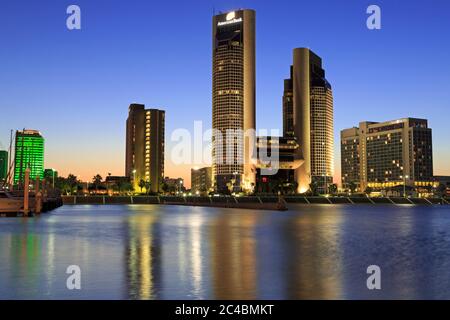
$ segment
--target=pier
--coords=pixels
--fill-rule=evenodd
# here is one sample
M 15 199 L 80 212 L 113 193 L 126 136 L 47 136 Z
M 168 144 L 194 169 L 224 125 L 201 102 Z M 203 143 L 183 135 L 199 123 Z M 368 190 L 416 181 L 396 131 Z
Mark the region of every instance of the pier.
M 14 200 L 19 201 L 23 204 L 16 209 L 6 208 L 0 206 L 0 217 L 30 217 L 34 216 L 51 211 L 63 205 L 63 201 L 60 195 L 54 196 L 46 197 L 36 201 L 36 197 L 33 193 L 29 195 L 28 204 L 28 208 L 25 207 L 25 200 L 22 192 L 13 192 L 11 194 Z

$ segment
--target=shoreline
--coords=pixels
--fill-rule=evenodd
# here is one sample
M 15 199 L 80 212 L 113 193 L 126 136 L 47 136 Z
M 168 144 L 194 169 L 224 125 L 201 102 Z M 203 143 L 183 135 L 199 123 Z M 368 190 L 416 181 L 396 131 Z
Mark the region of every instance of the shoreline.
M 449 205 L 450 199 L 446 198 L 414 198 L 392 197 L 351 197 L 291 196 L 284 196 L 280 204 L 284 205 L 280 207 L 278 197 L 276 196 L 222 197 L 213 197 L 191 196 L 184 197 L 168 196 L 62 196 L 63 205 L 87 205 L 136 204 L 158 204 L 213 207 L 269 210 L 279 210 L 292 204 L 314 205 L 315 204 L 334 205 L 338 204 L 355 205 L 361 204 L 376 205 L 423 205 L 427 206 L 436 205 Z

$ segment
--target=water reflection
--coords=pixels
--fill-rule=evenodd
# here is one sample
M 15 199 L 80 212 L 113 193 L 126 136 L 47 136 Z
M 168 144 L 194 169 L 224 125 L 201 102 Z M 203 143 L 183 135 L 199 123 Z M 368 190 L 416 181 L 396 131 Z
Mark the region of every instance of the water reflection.
M 286 225 L 285 238 L 282 242 L 286 244 L 284 251 L 289 253 L 290 255 L 286 260 L 289 272 L 286 273 L 287 293 L 287 299 L 315 299 L 319 298 L 328 299 L 337 299 L 341 298 L 342 264 L 341 249 L 340 244 L 342 217 L 337 211 L 332 215 L 321 215 L 314 214 L 294 217 L 290 223 Z
M 257 290 L 256 277 L 257 270 L 256 263 L 256 241 L 254 229 L 258 219 L 258 215 L 250 212 L 247 214 L 227 214 L 218 216 L 214 224 L 211 228 L 211 233 L 209 239 L 212 249 L 211 261 L 212 283 L 215 299 L 256 299 L 256 288 Z
M 152 213 L 146 215 L 138 214 L 127 219 L 127 242 L 125 255 L 126 257 L 126 268 L 127 272 L 125 285 L 128 287 L 128 296 L 132 299 L 153 299 L 157 298 L 156 293 L 157 283 L 161 277 L 159 263 L 161 249 L 157 239 L 159 238 L 153 234 L 158 232 L 156 223 L 159 215 Z
M 137 205 L 133 206 L 67 206 L 36 219 L 0 219 L 0 298 L 9 299 L 43 298 L 48 299 L 292 299 L 338 299 L 411 298 L 415 299 L 450 298 L 450 216 L 444 207 L 298 206 L 287 212 L 261 212 L 246 210 Z M 65 287 L 67 265 L 78 264 L 82 270 L 82 291 L 70 291 Z M 372 264 L 380 265 L 382 272 L 382 291 L 368 291 L 366 285 L 366 267 Z

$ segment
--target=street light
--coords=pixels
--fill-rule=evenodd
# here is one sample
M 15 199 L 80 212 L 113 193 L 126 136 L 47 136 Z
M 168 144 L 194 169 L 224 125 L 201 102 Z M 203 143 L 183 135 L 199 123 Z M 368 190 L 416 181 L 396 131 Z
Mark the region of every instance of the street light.
M 136 169 L 134 169 L 132 170 L 133 176 L 133 188 L 136 188 Z
M 239 172 L 235 171 L 233 173 L 234 177 L 233 190 L 234 193 L 236 189 L 236 187 L 237 177 L 238 173 Z
M 53 182 L 52 183 L 53 189 L 55 189 L 55 169 L 52 169 Z
M 403 183 L 404 181 L 403 186 L 403 195 L 406 199 L 406 179 L 410 178 L 408 177 L 410 176 L 406 175 L 404 176 L 403 177 Z

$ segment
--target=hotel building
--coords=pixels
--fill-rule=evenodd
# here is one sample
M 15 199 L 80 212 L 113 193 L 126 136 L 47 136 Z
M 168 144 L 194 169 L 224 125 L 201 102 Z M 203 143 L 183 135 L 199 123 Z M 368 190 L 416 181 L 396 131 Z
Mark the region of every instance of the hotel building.
M 368 187 L 377 190 L 382 190 L 400 185 L 407 185 L 413 187 L 433 186 L 432 133 L 426 119 L 405 118 L 381 123 L 375 122 L 361 122 L 358 128 L 346 129 L 341 131 L 341 140 L 342 182 L 344 187 L 353 182 L 357 184 L 360 190 L 364 191 Z
M 291 138 L 295 135 L 294 131 L 293 104 L 293 66 L 291 66 L 290 71 L 290 78 L 284 80 L 284 89 L 282 101 L 283 108 L 282 112 L 283 118 L 283 136 L 286 137 L 290 136 Z
M 151 192 L 160 192 L 160 185 L 163 181 L 164 175 L 164 151 L 165 113 L 163 110 L 151 109 L 145 109 L 144 104 L 131 104 L 129 107 L 129 114 L 126 123 L 126 166 L 125 171 L 126 175 L 130 180 L 135 190 L 139 190 L 139 182 L 142 180 L 146 182 L 150 182 L 150 188 Z
M 196 193 L 204 193 L 209 192 L 212 186 L 212 168 L 210 167 L 205 167 L 197 169 L 195 168 L 191 169 L 191 192 L 195 194 Z
M 333 114 L 333 98 L 331 85 L 325 77 L 325 71 L 322 67 L 322 59 L 308 48 L 295 48 L 293 52 L 293 63 L 291 67 L 290 78 L 285 80 L 284 84 L 283 107 L 283 131 L 285 136 L 295 136 L 300 147 L 295 158 L 303 160 L 303 164 L 295 171 L 295 179 L 298 184 L 298 192 L 303 193 L 309 190 L 310 183 L 315 183 L 319 192 L 326 192 L 327 185 L 333 183 L 334 161 Z
M 355 127 L 347 129 L 341 131 L 341 167 L 342 177 L 341 175 L 342 187 L 345 189 L 351 189 L 351 185 L 354 184 L 355 190 L 360 188 L 360 148 L 359 129 Z
M 18 184 L 23 182 L 25 175 L 25 171 L 28 167 L 30 170 L 30 181 L 34 180 L 38 177 L 42 180 L 44 177 L 44 139 L 40 132 L 36 130 L 24 130 L 20 131 L 16 131 L 15 144 L 14 176 L 14 184 Z
M 169 193 L 175 194 L 182 193 L 186 191 L 186 187 L 185 187 L 183 178 L 175 178 L 165 177 L 164 180 L 164 182 L 166 185 Z
M 212 123 L 214 132 L 212 142 L 212 171 L 215 188 L 219 191 L 227 190 L 227 184 L 235 180 L 242 189 L 251 191 L 255 182 L 255 170 L 252 160 L 255 141 L 254 131 L 256 126 L 255 122 L 255 12 L 251 10 L 239 10 L 216 15 L 212 18 L 212 38 L 213 42 L 212 49 Z M 249 136 L 245 137 L 244 134 L 250 132 Z

